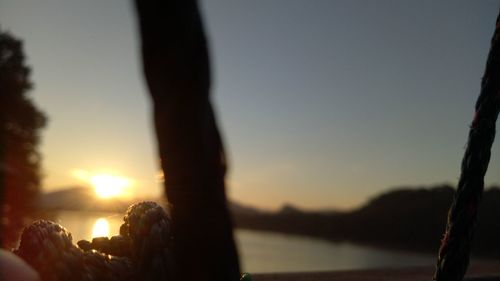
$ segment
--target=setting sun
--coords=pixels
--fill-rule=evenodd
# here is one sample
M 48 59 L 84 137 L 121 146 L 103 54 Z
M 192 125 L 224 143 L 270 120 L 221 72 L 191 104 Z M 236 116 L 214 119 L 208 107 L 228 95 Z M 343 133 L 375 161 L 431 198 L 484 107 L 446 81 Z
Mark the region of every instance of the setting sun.
M 91 177 L 90 181 L 94 188 L 97 195 L 102 198 L 109 198 L 118 196 L 123 195 L 124 191 L 130 184 L 130 180 L 126 179 L 127 178 L 106 174 L 98 174 Z
M 127 197 L 131 195 L 130 192 L 131 192 L 130 188 L 134 182 L 132 179 L 120 176 L 115 172 L 101 171 L 97 172 L 84 170 L 85 169 L 75 169 L 72 171 L 72 175 L 81 181 L 91 185 L 94 190 L 96 194 L 99 198 L 106 199 L 116 197 Z

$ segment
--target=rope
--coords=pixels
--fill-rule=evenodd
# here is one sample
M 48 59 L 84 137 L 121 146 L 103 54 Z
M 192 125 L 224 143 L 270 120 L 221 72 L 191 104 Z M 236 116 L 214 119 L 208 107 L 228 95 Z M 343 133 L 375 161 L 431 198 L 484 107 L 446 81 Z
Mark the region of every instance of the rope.
M 144 73 L 153 102 L 155 126 L 161 164 L 165 177 L 164 185 L 172 216 L 172 229 L 175 240 L 173 244 L 173 253 L 176 264 L 176 279 L 186 281 L 206 280 L 211 281 L 237 281 L 240 273 L 238 255 L 232 231 L 233 226 L 227 203 L 224 178 L 226 167 L 222 142 L 210 100 L 210 89 L 211 77 L 208 45 L 197 0 L 183 0 L 145 1 L 135 0 L 140 34 Z
M 23 230 L 19 247 L 13 252 L 23 259 L 38 272 L 42 280 L 49 281 L 138 281 L 173 281 L 174 265 L 172 250 L 171 221 L 166 213 L 160 206 L 153 202 L 142 202 L 133 205 L 129 208 L 120 229 L 120 234 L 110 238 L 106 237 L 93 238 L 92 242 L 84 240 L 78 242 L 79 249 L 72 242 L 72 234 L 60 225 L 49 221 L 39 220 Z
M 475 115 L 470 128 L 467 147 L 462 161 L 461 174 L 453 202 L 450 208 L 445 234 L 442 240 L 434 277 L 434 281 L 459 281 L 463 279 L 469 263 L 469 258 L 477 217 L 478 208 L 484 187 L 484 176 L 487 170 L 491 153 L 491 149 L 495 136 L 495 126 L 500 107 L 500 31 L 500 13 L 496 22 L 496 29 L 492 38 L 490 49 L 483 78 L 481 84 L 481 91 L 475 106 Z

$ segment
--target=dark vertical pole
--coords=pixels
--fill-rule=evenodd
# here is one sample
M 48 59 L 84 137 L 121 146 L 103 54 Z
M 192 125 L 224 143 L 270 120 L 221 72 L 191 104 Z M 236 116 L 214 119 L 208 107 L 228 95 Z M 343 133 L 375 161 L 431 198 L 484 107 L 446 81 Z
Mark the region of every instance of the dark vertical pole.
M 232 222 L 227 208 L 224 183 L 225 159 L 220 137 L 209 98 L 210 82 L 210 74 L 207 44 L 196 0 L 135 0 L 138 14 L 145 76 L 154 103 L 154 118 L 162 167 L 164 172 L 166 193 L 172 208 L 172 216 L 174 231 L 174 253 L 176 265 L 176 275 L 178 280 L 236 281 L 239 277 L 239 263 L 232 232 Z
M 484 178 L 490 159 L 491 149 L 495 136 L 495 128 L 500 106 L 500 18 L 500 14 L 496 22 L 496 29 L 493 36 L 484 75 L 482 79 L 480 94 L 475 106 L 475 116 L 470 129 L 466 151 L 462 161 L 461 174 L 456 194 L 448 215 L 448 222 L 440 250 L 434 278 L 437 281 L 458 281 L 463 279 L 469 263 L 469 257 L 477 216 L 477 212 L 484 186 Z
M 0 128 L 0 218 L 4 218 L 7 214 L 6 210 L 4 210 L 4 204 L 6 204 L 6 194 L 7 190 L 6 177 L 7 170 L 6 157 L 5 158 L 7 148 L 6 147 L 6 142 L 7 137 L 4 128 Z M 2 220 L 0 223 L 0 248 L 7 248 L 7 224 Z M 0 112 L 0 124 L 6 124 L 5 119 L 3 112 Z M 1 99 L 0 97 L 0 102 L 5 102 Z

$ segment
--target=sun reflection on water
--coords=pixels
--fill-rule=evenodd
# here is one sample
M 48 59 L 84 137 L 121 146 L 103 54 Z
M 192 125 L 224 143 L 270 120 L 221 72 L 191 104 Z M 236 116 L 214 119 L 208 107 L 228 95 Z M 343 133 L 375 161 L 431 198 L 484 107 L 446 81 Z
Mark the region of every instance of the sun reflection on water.
M 108 237 L 109 235 L 109 223 L 107 219 L 103 218 L 98 218 L 94 224 L 92 231 L 92 238 L 99 237 Z

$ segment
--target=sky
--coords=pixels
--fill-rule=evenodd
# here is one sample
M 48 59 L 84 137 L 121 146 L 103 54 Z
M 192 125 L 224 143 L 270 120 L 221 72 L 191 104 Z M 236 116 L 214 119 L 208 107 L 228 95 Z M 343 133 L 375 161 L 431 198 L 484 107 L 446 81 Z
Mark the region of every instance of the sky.
M 332 208 L 347 209 L 357 207 L 379 193 L 401 186 L 409 187 L 445 183 L 456 184 L 473 111 L 499 6 L 499 1 L 487 0 L 478 1 L 336 0 L 206 0 L 200 2 L 208 36 L 214 76 L 212 98 L 229 155 L 230 169 L 227 179 L 228 196 L 235 201 L 267 209 L 276 209 L 286 203 L 309 209 Z M 140 196 L 156 196 L 162 193 L 149 98 L 142 76 L 135 14 L 131 0 L 0 0 L 0 27 L 22 39 L 35 86 L 31 94 L 35 102 L 49 116 L 49 124 L 42 134 L 43 186 L 45 191 L 85 184 L 79 174 L 110 173 L 131 179 L 134 192 Z M 497 141 L 494 147 L 486 184 L 500 184 L 500 146 Z

